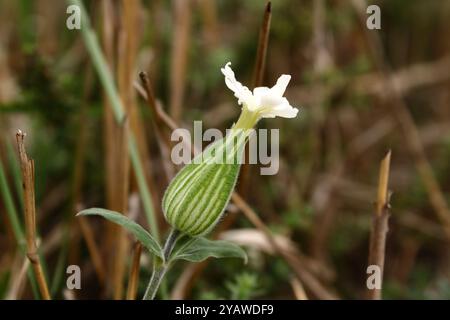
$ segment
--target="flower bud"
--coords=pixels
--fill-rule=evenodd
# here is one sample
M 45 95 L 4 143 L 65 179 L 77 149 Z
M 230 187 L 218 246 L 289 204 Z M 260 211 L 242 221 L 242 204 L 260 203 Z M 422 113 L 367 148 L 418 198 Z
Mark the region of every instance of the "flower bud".
M 240 168 L 241 160 L 245 144 L 246 135 L 241 129 L 239 135 L 235 132 L 211 145 L 203 152 L 197 156 L 179 172 L 169 185 L 164 195 L 162 206 L 166 220 L 176 229 L 192 236 L 198 236 L 203 235 L 211 231 L 220 219 L 230 198 L 236 183 Z

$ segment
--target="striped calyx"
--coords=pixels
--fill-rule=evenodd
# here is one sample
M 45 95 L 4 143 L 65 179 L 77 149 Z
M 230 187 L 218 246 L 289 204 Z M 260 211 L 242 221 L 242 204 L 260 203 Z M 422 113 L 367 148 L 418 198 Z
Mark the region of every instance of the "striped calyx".
M 239 133 L 234 132 L 225 138 L 215 142 L 183 168 L 170 183 L 163 197 L 162 208 L 166 219 L 175 229 L 192 236 L 204 235 L 213 229 L 220 219 L 231 196 L 239 173 L 242 155 L 245 146 L 246 134 L 239 129 Z

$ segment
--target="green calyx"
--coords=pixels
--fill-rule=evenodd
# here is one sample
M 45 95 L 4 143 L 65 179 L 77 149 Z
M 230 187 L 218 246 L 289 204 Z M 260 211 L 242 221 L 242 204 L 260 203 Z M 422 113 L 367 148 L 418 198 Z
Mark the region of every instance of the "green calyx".
M 183 168 L 171 182 L 164 195 L 162 205 L 163 210 L 166 220 L 176 229 L 191 236 L 202 236 L 211 231 L 220 219 L 228 203 L 236 183 L 240 168 L 248 131 L 233 128 L 230 134 L 225 138 L 215 142 Z
M 238 120 L 232 129 L 235 130 L 249 130 L 253 128 L 259 120 L 259 114 L 256 112 L 249 111 L 247 107 L 244 105 L 240 116 Z

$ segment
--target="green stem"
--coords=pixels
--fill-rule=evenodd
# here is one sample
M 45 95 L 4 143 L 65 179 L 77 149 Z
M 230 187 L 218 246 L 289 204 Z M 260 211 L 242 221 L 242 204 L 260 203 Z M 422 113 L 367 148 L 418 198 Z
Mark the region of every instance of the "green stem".
M 181 232 L 175 229 L 172 229 L 167 239 L 163 250 L 164 260 L 165 261 L 167 262 L 169 259 L 171 253 L 177 241 L 180 237 L 181 236 Z
M 178 239 L 180 238 L 181 234 L 178 230 L 172 228 L 172 230 L 168 237 L 164 246 L 163 253 L 164 260 L 158 257 L 154 258 L 153 272 L 147 288 L 143 298 L 143 300 L 153 300 L 155 297 L 163 279 L 168 269 L 169 265 L 168 261 L 171 253 Z
M 167 270 L 167 267 L 165 263 L 159 258 L 155 257 L 153 271 L 152 276 L 149 282 L 149 284 L 144 295 L 143 300 L 153 300 L 155 297 L 162 280 Z

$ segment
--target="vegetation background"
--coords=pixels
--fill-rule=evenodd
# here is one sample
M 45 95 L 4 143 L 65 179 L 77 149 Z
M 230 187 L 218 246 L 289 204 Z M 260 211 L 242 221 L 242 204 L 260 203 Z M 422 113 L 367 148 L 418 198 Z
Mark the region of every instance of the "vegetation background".
M 293 75 L 286 94 L 291 104 L 302 108 L 296 120 L 261 121 L 260 128 L 280 128 L 280 172 L 274 176 L 260 176 L 258 165 L 244 167 L 237 190 L 246 203 L 231 202 L 227 215 L 212 236 L 243 244 L 250 257 L 248 265 L 233 259 L 175 266 L 162 289 L 159 298 L 290 299 L 367 298 L 366 282 L 370 235 L 377 197 L 380 162 L 391 149 L 389 180 L 391 214 L 386 242 L 383 293 L 384 299 L 450 299 L 450 40 L 450 0 L 383 0 L 366 3 L 362 0 L 273 0 L 270 7 L 258 0 L 84 1 L 127 115 L 127 124 L 116 124 L 109 101 L 79 30 L 67 30 L 67 2 L 52 0 L 0 0 L 0 299 L 40 298 L 24 252 L 24 223 L 21 175 L 15 137 L 18 128 L 26 133 L 27 153 L 35 162 L 35 193 L 39 252 L 52 299 L 116 299 L 141 297 L 151 272 L 149 256 L 142 250 L 137 291 L 129 286 L 139 249 L 134 240 L 103 219 L 74 217 L 82 207 L 103 207 L 119 211 L 149 227 L 138 186 L 139 177 L 128 160 L 126 136 L 133 132 L 144 170 L 140 173 L 148 186 L 161 235 L 167 230 L 160 207 L 161 197 L 174 171 L 169 159 L 167 121 L 192 130 L 193 120 L 202 120 L 204 128 L 226 129 L 235 121 L 240 109 L 224 84 L 220 68 L 230 60 L 239 80 L 250 87 L 258 83 L 271 87 L 282 72 Z M 170 116 L 164 123 L 142 96 L 143 85 L 139 77 L 140 70 L 148 73 L 158 106 Z M 67 265 L 80 265 L 82 272 L 82 290 L 66 289 Z M 365 7 L 376 3 L 381 9 L 381 30 L 367 30 Z M 267 49 L 264 45 L 264 25 L 268 31 L 270 17 Z

